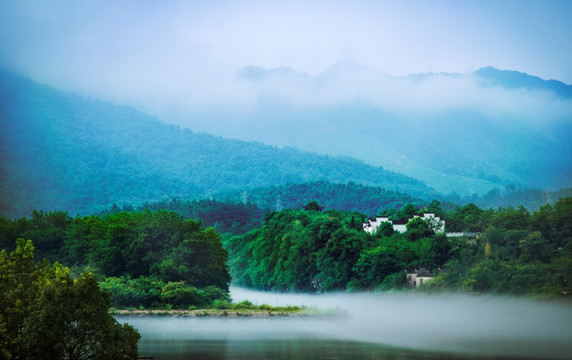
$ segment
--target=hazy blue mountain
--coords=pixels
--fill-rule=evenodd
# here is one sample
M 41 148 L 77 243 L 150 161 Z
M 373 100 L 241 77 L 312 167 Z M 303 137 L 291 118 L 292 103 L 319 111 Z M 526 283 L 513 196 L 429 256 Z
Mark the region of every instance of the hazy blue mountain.
M 516 88 L 539 89 L 549 91 L 563 98 L 572 98 L 572 85 L 568 85 L 560 81 L 554 80 L 544 80 L 536 76 L 529 75 L 521 72 L 509 70 L 501 70 L 488 66 L 475 71 L 475 75 L 487 80 L 488 80 L 490 85 L 500 85 L 509 88 Z
M 455 193 L 465 196 L 485 193 L 508 185 L 553 189 L 572 186 L 572 107 L 570 96 L 572 86 L 553 80 L 545 80 L 518 72 L 484 68 L 472 74 L 417 74 L 401 77 L 391 77 L 350 62 L 337 64 L 323 73 L 313 76 L 287 68 L 269 69 L 246 67 L 239 71 L 239 77 L 261 93 L 254 107 L 244 110 L 225 106 L 194 115 L 199 119 L 209 119 L 202 130 L 228 137 L 263 142 L 280 146 L 294 146 L 302 150 L 337 156 L 349 156 L 373 165 L 420 179 L 441 193 Z
M 353 63 L 340 63 L 315 77 L 289 68 L 269 69 L 245 67 L 237 75 L 260 92 L 260 99 L 247 110 L 221 106 L 188 115 L 197 118 L 195 132 L 170 125 L 130 108 L 66 93 L 8 74 L 1 74 L 0 213 L 21 216 L 36 208 L 89 212 L 103 210 L 112 203 L 136 205 L 146 201 L 166 201 L 176 196 L 192 199 L 205 197 L 217 192 L 313 181 L 353 182 L 405 193 L 429 200 L 439 193 L 473 197 L 510 186 L 557 189 L 572 186 L 572 117 L 570 113 L 569 85 L 516 72 L 485 68 L 471 74 L 417 74 L 397 78 L 384 75 Z M 249 141 L 231 140 L 196 132 L 211 131 L 221 136 Z M 447 104 L 447 96 L 454 98 L 457 90 L 467 93 Z M 353 89 L 343 88 L 354 84 L 347 79 L 361 79 Z M 383 91 L 382 101 L 370 94 Z M 348 100 L 346 92 L 360 95 Z M 362 84 L 371 86 L 360 93 Z M 425 103 L 409 110 L 417 102 Z M 443 93 L 431 98 L 434 91 Z
M 133 109 L 62 92 L 20 77 L 0 72 L 0 214 L 12 217 L 29 215 L 32 209 L 54 209 L 85 213 L 102 211 L 114 203 L 136 205 L 149 201 L 163 201 L 177 197 L 185 199 L 204 198 L 215 192 L 250 189 L 281 184 L 323 180 L 338 183 L 354 182 L 406 193 L 425 198 L 435 197 L 438 193 L 418 180 L 347 158 L 337 158 L 301 152 L 293 148 L 279 148 L 259 143 L 225 139 L 169 125 Z

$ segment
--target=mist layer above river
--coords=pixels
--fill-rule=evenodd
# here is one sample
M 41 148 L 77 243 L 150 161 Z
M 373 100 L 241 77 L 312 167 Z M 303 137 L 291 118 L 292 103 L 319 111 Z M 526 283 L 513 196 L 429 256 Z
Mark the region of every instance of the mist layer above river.
M 306 331 L 312 330 L 321 335 L 339 339 L 372 342 L 417 349 L 501 355 L 526 356 L 553 358 L 568 358 L 572 352 L 572 304 L 566 303 L 546 302 L 510 297 L 475 296 L 452 294 L 446 295 L 396 294 L 353 294 L 317 295 L 264 293 L 232 287 L 231 292 L 235 303 L 246 299 L 259 305 L 264 303 L 276 306 L 295 305 L 316 306 L 320 308 L 340 308 L 348 312 L 349 320 L 334 325 L 321 322 L 314 322 L 304 325 Z
M 297 305 L 344 309 L 349 317 L 339 318 L 305 317 L 279 318 L 131 318 L 127 321 L 140 330 L 146 348 L 151 350 L 163 341 L 212 342 L 223 342 L 229 348 L 235 349 L 240 344 L 256 341 L 270 344 L 295 340 L 312 341 L 337 341 L 344 344 L 357 343 L 367 343 L 439 353 L 468 354 L 472 356 L 502 357 L 507 356 L 545 359 L 550 358 L 567 359 L 572 352 L 572 304 L 545 302 L 504 297 L 455 295 L 385 294 L 350 294 L 316 295 L 263 293 L 233 287 L 231 291 L 234 302 L 248 300 L 258 305 L 267 304 L 275 306 Z

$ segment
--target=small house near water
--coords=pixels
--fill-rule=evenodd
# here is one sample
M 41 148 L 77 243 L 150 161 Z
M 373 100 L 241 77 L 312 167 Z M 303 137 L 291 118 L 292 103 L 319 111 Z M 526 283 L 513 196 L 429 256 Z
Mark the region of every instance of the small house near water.
M 408 288 L 414 288 L 420 285 L 425 282 L 432 280 L 432 279 L 436 274 L 429 271 L 429 270 L 423 267 L 419 267 L 421 268 L 407 269 L 405 270 L 406 274 L 406 279 Z

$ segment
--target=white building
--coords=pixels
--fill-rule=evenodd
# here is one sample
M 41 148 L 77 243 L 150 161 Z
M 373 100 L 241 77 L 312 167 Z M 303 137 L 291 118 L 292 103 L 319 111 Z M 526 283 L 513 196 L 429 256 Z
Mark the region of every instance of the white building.
M 407 285 L 410 289 L 418 286 L 425 282 L 432 280 L 435 274 L 430 272 L 426 268 L 420 267 L 422 268 L 418 268 L 406 270 L 405 269 Z
M 390 220 L 388 217 L 377 217 L 374 219 L 370 219 L 368 222 L 364 223 L 364 231 L 368 232 L 371 234 L 375 234 L 382 222 L 388 222 L 392 224 L 394 231 L 401 233 L 405 233 L 407 229 L 406 228 L 407 223 L 413 219 L 410 219 L 403 221 Z M 420 217 L 424 220 L 428 221 L 433 226 L 436 233 L 441 233 L 445 232 L 445 221 L 440 219 L 440 217 L 436 217 L 434 213 L 425 213 Z M 414 218 L 418 217 L 420 216 L 415 215 Z

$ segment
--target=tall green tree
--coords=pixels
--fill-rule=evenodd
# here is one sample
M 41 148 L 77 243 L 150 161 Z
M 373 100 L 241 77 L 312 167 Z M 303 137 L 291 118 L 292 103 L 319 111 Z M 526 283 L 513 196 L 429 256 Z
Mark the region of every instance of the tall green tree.
M 69 274 L 69 269 L 58 264 L 52 265 L 47 261 L 40 265 L 33 263 L 33 242 L 18 239 L 16 249 L 8 256 L 4 249 L 0 255 L 0 330 L 6 328 L 5 332 L 0 331 L 0 351 L 6 358 L 25 359 L 68 359 L 72 360 L 105 359 L 137 359 L 138 355 L 137 345 L 140 335 L 134 328 L 127 324 L 121 325 L 108 313 L 110 302 L 108 295 L 100 289 L 94 275 L 89 273 L 84 274 L 78 279 L 72 279 Z
M 406 232 L 406 236 L 412 241 L 416 241 L 424 237 L 429 237 L 434 235 L 435 233 L 430 222 L 420 217 L 415 217 L 407 223 L 406 227 L 407 231 Z

